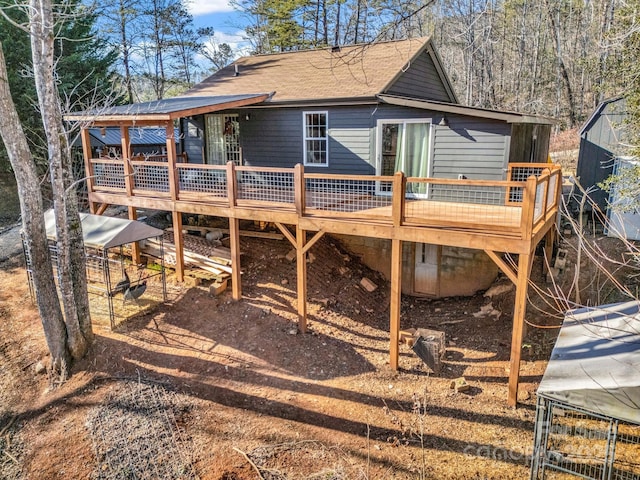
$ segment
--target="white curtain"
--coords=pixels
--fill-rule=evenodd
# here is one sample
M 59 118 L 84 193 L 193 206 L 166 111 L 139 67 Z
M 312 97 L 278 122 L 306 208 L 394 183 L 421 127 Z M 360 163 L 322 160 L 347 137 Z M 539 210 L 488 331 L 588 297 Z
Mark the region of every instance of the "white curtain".
M 430 123 L 404 123 L 399 130 L 395 164 L 395 171 L 403 171 L 407 177 L 420 177 L 425 178 L 429 176 L 428 154 L 429 152 L 429 135 Z M 412 183 L 408 185 L 407 191 L 411 193 L 424 195 L 427 194 L 428 184 Z
M 217 165 L 224 165 L 226 162 L 224 135 L 224 119 L 222 115 L 206 115 L 205 120 L 207 155 L 206 163 Z

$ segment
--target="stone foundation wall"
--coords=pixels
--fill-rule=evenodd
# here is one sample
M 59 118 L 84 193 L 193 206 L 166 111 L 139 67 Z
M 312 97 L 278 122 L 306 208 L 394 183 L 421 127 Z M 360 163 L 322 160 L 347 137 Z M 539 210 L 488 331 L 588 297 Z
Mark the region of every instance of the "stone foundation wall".
M 443 246 L 441 255 L 439 276 L 438 297 L 459 296 L 467 296 L 472 295 L 478 291 L 487 289 L 494 281 L 498 273 L 498 268 L 490 258 L 482 251 L 456 247 Z M 360 257 L 365 265 L 381 273 L 388 279 L 390 278 L 391 240 L 345 235 L 333 235 L 352 253 Z M 402 293 L 420 296 L 425 295 L 414 291 L 414 244 L 403 241 Z

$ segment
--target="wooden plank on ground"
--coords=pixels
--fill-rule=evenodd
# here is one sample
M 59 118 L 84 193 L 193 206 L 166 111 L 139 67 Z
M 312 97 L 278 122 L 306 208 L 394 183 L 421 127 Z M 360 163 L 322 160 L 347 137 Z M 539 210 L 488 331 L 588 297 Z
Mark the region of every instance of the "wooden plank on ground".
M 239 233 L 240 236 L 248 237 L 269 239 L 280 240 L 284 240 L 284 235 L 280 233 L 270 232 L 264 232 L 245 230 L 240 230 Z M 195 232 L 206 233 L 212 231 L 219 231 L 226 234 L 230 233 L 230 229 L 223 228 L 207 227 L 183 225 L 182 228 L 183 232 L 187 232 L 190 231 Z M 165 230 L 171 232 L 172 232 L 174 228 L 170 227 Z

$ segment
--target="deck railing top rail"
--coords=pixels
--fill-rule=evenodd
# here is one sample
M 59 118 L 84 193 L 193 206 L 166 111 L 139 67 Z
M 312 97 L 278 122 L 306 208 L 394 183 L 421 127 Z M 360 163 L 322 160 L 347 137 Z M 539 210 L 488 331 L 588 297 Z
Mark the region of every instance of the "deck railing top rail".
M 227 165 L 207 165 L 176 163 L 173 170 L 167 162 L 112 159 L 93 159 L 89 162 L 93 179 L 92 191 L 119 192 L 128 195 L 157 196 L 196 202 L 255 208 L 278 208 L 296 211 L 299 215 L 341 219 L 348 218 L 371 221 L 422 226 L 466 228 L 508 233 L 525 237 L 557 210 L 561 176 L 560 166 L 550 164 L 509 164 L 506 180 L 483 180 L 406 177 L 401 173 L 389 176 L 306 173 L 301 165 L 291 168 L 237 166 L 231 162 Z

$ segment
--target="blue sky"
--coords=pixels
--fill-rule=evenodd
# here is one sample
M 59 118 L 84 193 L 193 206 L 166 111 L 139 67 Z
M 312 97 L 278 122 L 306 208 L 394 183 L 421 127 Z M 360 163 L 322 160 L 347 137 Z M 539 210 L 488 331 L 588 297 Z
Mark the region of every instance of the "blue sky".
M 229 4 L 228 0 L 187 0 L 185 3 L 193 16 L 196 28 L 205 27 L 213 27 L 216 33 L 216 40 L 220 43 L 229 43 L 234 50 L 242 47 L 244 42 L 242 38 L 243 32 L 243 27 L 246 22 L 242 15 L 234 10 Z

